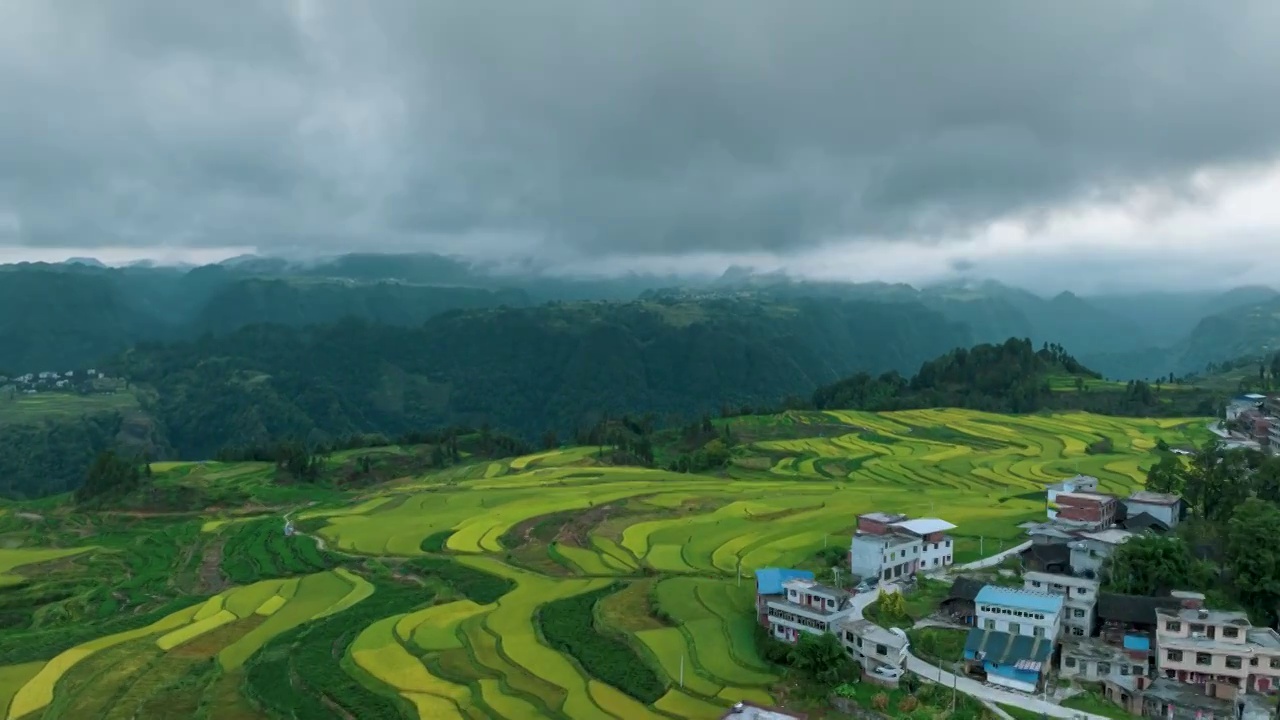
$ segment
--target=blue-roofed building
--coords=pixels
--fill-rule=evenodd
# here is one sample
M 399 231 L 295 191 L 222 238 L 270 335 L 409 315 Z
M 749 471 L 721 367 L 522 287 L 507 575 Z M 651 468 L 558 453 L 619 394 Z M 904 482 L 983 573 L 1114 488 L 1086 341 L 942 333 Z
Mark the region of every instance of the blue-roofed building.
M 981 589 L 975 599 L 975 610 L 979 629 L 1046 639 L 1052 644 L 1058 636 L 1062 626 L 1064 602 L 1063 596 L 988 585 Z
M 765 627 L 769 626 L 767 618 L 767 603 L 769 599 L 785 599 L 786 590 L 783 584 L 791 580 L 814 580 L 814 573 L 810 571 L 780 568 L 763 568 L 756 571 L 755 575 L 757 588 L 756 599 L 758 622 Z
M 1031 636 L 977 628 L 968 632 L 964 652 L 965 660 L 971 671 L 979 668 L 985 674 L 988 682 L 1023 692 L 1034 693 L 1049 669 L 1054 649 L 1054 640 L 1050 637 Z

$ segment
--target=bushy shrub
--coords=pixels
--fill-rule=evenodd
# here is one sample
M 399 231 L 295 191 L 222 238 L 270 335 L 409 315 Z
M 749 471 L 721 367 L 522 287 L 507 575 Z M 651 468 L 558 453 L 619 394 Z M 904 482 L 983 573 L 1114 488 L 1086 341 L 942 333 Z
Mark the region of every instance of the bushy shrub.
M 919 702 L 915 696 L 909 695 L 901 699 L 897 706 L 899 711 L 905 713 L 909 713 L 915 710 L 919 706 Z
M 872 699 L 872 705 L 875 710 L 883 712 L 888 708 L 889 702 L 889 698 L 887 694 L 883 692 L 878 692 Z

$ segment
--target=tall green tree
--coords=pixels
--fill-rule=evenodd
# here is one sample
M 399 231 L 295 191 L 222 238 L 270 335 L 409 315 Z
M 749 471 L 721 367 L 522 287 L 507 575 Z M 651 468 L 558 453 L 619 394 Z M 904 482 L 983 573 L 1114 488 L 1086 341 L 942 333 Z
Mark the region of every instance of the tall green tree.
M 1210 583 L 1204 568 L 1194 560 L 1189 545 L 1181 537 L 1135 536 L 1116 549 L 1104 564 L 1103 578 L 1107 588 L 1119 593 L 1139 595 L 1160 595 L 1176 589 L 1197 589 Z
M 1280 507 L 1270 502 L 1254 498 L 1243 502 L 1227 525 L 1225 566 L 1231 575 L 1233 587 L 1242 603 L 1269 624 L 1274 624 L 1280 599 L 1280 549 L 1276 543 L 1277 533 L 1280 528 Z
M 816 634 L 804 633 L 789 654 L 788 661 L 794 668 L 816 682 L 833 686 L 852 676 L 854 664 L 836 635 L 828 633 Z

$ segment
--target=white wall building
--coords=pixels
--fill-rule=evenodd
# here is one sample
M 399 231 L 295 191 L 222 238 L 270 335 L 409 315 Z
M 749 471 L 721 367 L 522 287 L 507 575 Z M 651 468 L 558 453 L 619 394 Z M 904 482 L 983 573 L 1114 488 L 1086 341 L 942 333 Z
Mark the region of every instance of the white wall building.
M 1178 495 L 1142 491 L 1138 491 L 1131 494 L 1124 502 L 1128 517 L 1134 517 L 1142 513 L 1149 514 L 1172 529 L 1180 521 L 1182 501 Z
M 954 539 L 944 533 L 957 527 L 953 524 L 938 518 L 918 518 L 894 523 L 890 526 L 903 534 L 919 538 L 921 545 L 917 570 L 927 572 L 945 569 L 953 564 L 954 550 Z
M 828 587 L 807 579 L 793 579 L 782 583 L 786 599 L 767 599 L 765 612 L 770 632 L 776 638 L 789 642 L 796 642 L 803 633 L 821 634 L 833 631 L 833 624 L 852 615 L 851 596 L 845 591 Z
M 1100 584 L 1097 580 L 1093 580 L 1065 575 L 1040 572 L 1026 572 L 1024 576 L 1024 589 L 1033 592 L 1061 595 L 1064 601 L 1062 623 L 1062 631 L 1065 637 L 1080 639 L 1091 637 L 1096 620 L 1096 608 Z
M 1064 601 L 1062 596 L 988 585 L 981 589 L 975 599 L 976 625 L 979 629 L 1043 638 L 1053 640 L 1061 632 Z

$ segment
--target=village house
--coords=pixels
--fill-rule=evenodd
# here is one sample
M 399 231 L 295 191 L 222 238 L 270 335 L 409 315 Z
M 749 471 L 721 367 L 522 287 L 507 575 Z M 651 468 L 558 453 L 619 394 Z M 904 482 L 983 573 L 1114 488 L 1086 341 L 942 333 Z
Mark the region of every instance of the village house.
M 1157 611 L 1163 609 L 1175 609 L 1181 607 L 1182 601 L 1173 597 L 1160 597 L 1140 596 L 1101 592 L 1098 597 L 1096 612 L 1100 637 L 1106 642 L 1115 645 L 1137 643 L 1140 639 L 1146 641 L 1149 647 L 1154 638 L 1157 624 Z M 1126 643 L 1127 638 L 1133 639 Z
M 1050 638 L 975 628 L 969 631 L 964 648 L 964 656 L 967 673 L 984 676 L 987 682 L 1022 692 L 1036 692 L 1043 677 L 1047 674 L 1054 649 L 1054 641 Z
M 1005 632 L 1015 635 L 1024 635 L 1047 639 L 1052 643 L 1061 631 L 1063 615 L 1064 601 L 1062 596 L 1039 592 L 1033 592 L 987 585 L 980 590 L 975 599 L 977 625 L 979 629 Z
M 1058 574 L 1064 574 L 1071 571 L 1070 560 L 1071 551 L 1066 542 L 1044 543 L 1038 543 L 1034 543 L 1020 553 L 1023 565 L 1026 570 Z
M 1135 518 L 1141 515 L 1148 515 L 1163 524 L 1165 531 L 1176 527 L 1181 518 L 1184 502 L 1178 495 L 1167 494 L 1144 491 L 1135 491 L 1124 502 L 1127 518 Z
M 1116 646 L 1098 639 L 1074 639 L 1063 644 L 1059 664 L 1059 678 L 1088 682 L 1111 682 L 1131 694 L 1137 692 L 1136 678 L 1149 676 L 1148 656 L 1150 652 L 1149 644 L 1142 643 L 1135 647 Z
M 861 665 L 864 673 L 872 673 L 877 669 L 885 666 L 900 670 L 904 669 L 909 645 L 909 641 L 905 633 L 897 628 L 886 629 L 866 619 L 851 620 L 843 620 L 837 627 L 838 635 L 848 654 Z
M 775 638 L 793 643 L 797 641 L 802 633 L 821 634 L 833 631 L 834 623 L 847 617 L 852 613 L 851 595 L 847 592 L 819 584 L 810 579 L 795 578 L 781 582 L 786 598 L 765 600 L 766 612 L 770 633 Z
M 1132 534 L 1126 531 L 1113 528 L 1101 531 L 1081 533 L 1076 540 L 1069 544 L 1071 551 L 1071 567 L 1074 574 L 1089 578 L 1097 578 L 1105 561 L 1119 545 L 1129 540 Z
M 1098 581 L 1061 574 L 1053 574 L 1033 571 L 1024 574 L 1024 589 L 1034 592 L 1061 595 L 1064 600 L 1062 624 L 1064 637 L 1085 638 L 1092 636 L 1096 617 L 1096 606 L 1100 584 Z
M 1088 492 L 1057 492 L 1048 504 L 1047 515 L 1050 520 L 1089 523 L 1101 530 L 1113 526 L 1120 505 L 1116 497 L 1107 494 Z
M 1140 707 L 1129 711 L 1141 716 L 1169 720 L 1271 720 L 1273 711 L 1262 697 L 1255 695 L 1240 696 L 1233 699 L 1220 699 L 1200 694 L 1192 687 L 1163 678 L 1156 678 L 1147 684 L 1143 678 L 1141 692 L 1137 699 Z
M 935 518 L 908 519 L 907 515 L 876 512 L 858 515 L 856 531 L 851 541 L 849 557 L 851 573 L 860 578 L 890 581 L 914 575 L 918 571 L 940 570 L 953 564 L 954 540 L 945 533 L 957 526 L 943 520 Z
M 1116 524 L 1118 528 L 1137 534 L 1151 534 L 1162 535 L 1171 530 L 1169 526 L 1150 514 L 1143 512 L 1135 516 L 1130 516 Z
M 755 572 L 756 584 L 756 598 L 757 620 L 764 627 L 769 628 L 767 602 L 771 600 L 786 601 L 786 589 L 782 586 L 786 582 L 792 580 L 814 580 L 814 573 L 804 570 L 776 568 L 763 568 Z
M 940 603 L 940 612 L 959 624 L 974 626 L 977 617 L 975 602 L 977 595 L 985 585 L 983 581 L 971 578 L 959 577 L 953 583 L 946 598 Z
M 1280 682 L 1280 635 L 1272 628 L 1254 628 L 1245 612 L 1210 610 L 1203 607 L 1203 595 L 1196 593 L 1174 593 L 1182 602 L 1181 608 L 1157 610 L 1157 670 L 1163 677 L 1200 686 L 1206 695 L 1224 699 L 1234 698 L 1239 692 L 1252 691 L 1267 693 L 1274 691 Z
M 1078 475 L 1058 483 L 1053 484 L 1046 487 L 1047 497 L 1049 502 L 1053 502 L 1057 494 L 1061 492 L 1096 492 L 1098 489 L 1099 481 L 1096 477 L 1084 475 Z
M 918 538 L 921 544 L 920 557 L 917 569 L 926 572 L 945 569 L 953 564 L 953 539 L 945 533 L 956 528 L 954 524 L 938 518 L 919 518 L 895 522 L 891 526 L 896 532 Z

